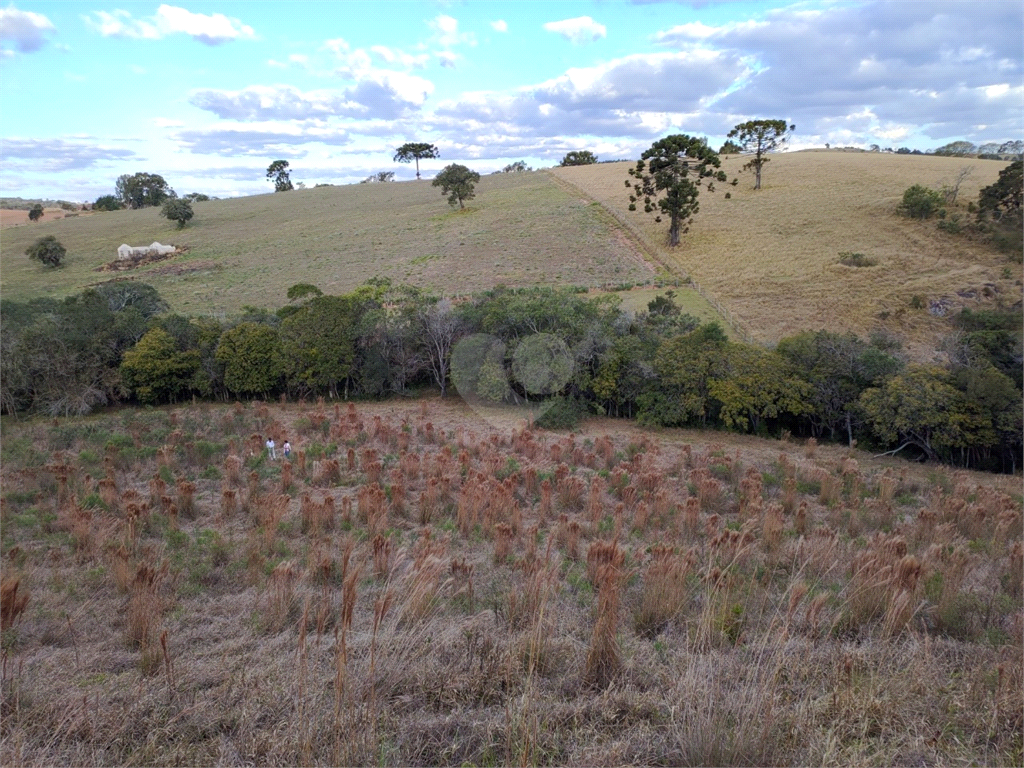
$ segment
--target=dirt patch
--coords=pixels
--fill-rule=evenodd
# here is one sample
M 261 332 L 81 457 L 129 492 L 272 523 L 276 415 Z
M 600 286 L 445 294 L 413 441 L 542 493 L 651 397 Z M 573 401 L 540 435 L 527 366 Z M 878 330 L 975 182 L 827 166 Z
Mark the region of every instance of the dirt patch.
M 173 264 L 159 267 L 153 270 L 150 274 L 159 275 L 179 275 L 216 269 L 221 269 L 223 265 L 217 262 L 211 261 L 199 261 L 186 264 Z
M 28 218 L 29 210 L 13 209 L 0 209 L 0 227 L 4 228 L 9 227 L 26 225 L 31 223 Z M 65 218 L 67 212 L 60 208 L 46 208 L 44 212 L 41 222 L 52 221 Z
M 149 253 L 143 256 L 136 256 L 126 259 L 118 259 L 98 267 L 95 271 L 103 272 L 118 271 L 126 271 L 157 262 L 169 259 L 188 252 L 190 250 L 189 246 L 181 246 L 176 248 L 174 252 L 170 254 L 165 254 Z

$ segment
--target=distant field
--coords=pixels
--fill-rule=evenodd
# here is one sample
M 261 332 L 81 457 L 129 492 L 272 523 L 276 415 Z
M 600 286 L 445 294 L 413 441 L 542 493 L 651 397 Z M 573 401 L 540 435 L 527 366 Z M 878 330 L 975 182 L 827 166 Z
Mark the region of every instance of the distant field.
M 738 318 L 740 325 L 755 339 L 769 344 L 800 330 L 825 328 L 866 333 L 881 325 L 901 333 L 923 350 L 931 347 L 946 325 L 923 309 L 912 309 L 909 302 L 917 294 L 927 302 L 944 298 L 951 308 L 980 305 L 986 291 L 1009 302 L 1020 300 L 1021 266 L 981 244 L 937 230 L 936 221 L 914 222 L 895 214 L 904 190 L 914 182 L 938 188 L 964 166 L 973 166 L 972 175 L 962 184 L 957 209 L 965 218 L 967 201 L 976 200 L 979 189 L 995 181 L 1006 163 L 984 160 L 842 152 L 810 151 L 773 156 L 765 169 L 762 190 L 755 193 L 751 174 L 741 174 L 738 187 L 720 186 L 715 194 L 701 193 L 699 212 L 679 248 L 670 251 L 665 245 L 667 226 L 640 212 L 628 213 L 628 190 L 624 187 L 629 162 L 557 169 L 553 172 L 626 220 L 659 260 L 674 271 L 691 275 Z M 839 252 L 859 252 L 878 260 L 877 266 L 862 268 L 839 265 Z M 722 163 L 730 178 L 738 172 L 743 161 L 733 156 Z M 1011 278 L 1002 276 L 1008 266 Z
M 0 209 L 0 228 L 4 228 L 29 224 L 28 214 L 28 210 Z M 62 219 L 67 216 L 67 212 L 60 208 L 45 208 L 44 215 L 40 223 Z
M 276 307 L 284 303 L 288 286 L 307 281 L 330 293 L 345 292 L 378 275 L 451 294 L 465 294 L 503 283 L 511 285 L 599 285 L 648 281 L 654 274 L 601 208 L 562 190 L 547 173 L 484 176 L 465 211 L 451 210 L 438 190 L 425 181 L 331 187 L 195 204 L 195 219 L 181 231 L 152 209 L 114 212 L 5 230 L 0 247 L 4 299 L 67 295 L 113 277 L 126 276 L 153 284 L 177 311 L 192 314 L 232 313 L 245 305 Z M 103 273 L 94 270 L 115 258 L 119 244 L 143 245 L 155 241 L 191 247 L 186 255 L 127 273 Z M 69 250 L 68 265 L 57 273 L 44 269 L 24 257 L 25 249 L 36 237 L 55 234 Z

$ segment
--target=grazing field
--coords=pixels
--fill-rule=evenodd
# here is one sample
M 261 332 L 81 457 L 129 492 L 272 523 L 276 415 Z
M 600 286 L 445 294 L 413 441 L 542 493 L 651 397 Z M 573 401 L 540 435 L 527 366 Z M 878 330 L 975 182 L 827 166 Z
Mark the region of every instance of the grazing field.
M 605 285 L 648 281 L 654 273 L 600 207 L 566 193 L 549 175 L 537 172 L 483 177 L 465 211 L 454 210 L 428 181 L 326 187 L 194 204 L 195 218 L 181 231 L 154 209 L 112 212 L 6 230 L 0 244 L 4 297 L 19 300 L 42 296 L 65 296 L 107 279 L 128 277 L 154 285 L 177 312 L 188 314 L 234 313 L 246 304 L 274 309 L 286 302 L 286 289 L 299 282 L 313 283 L 328 293 L 345 293 L 376 275 L 449 294 L 464 294 L 504 283 L 510 285 Z M 146 245 L 154 241 L 189 247 L 188 254 L 126 273 L 95 271 L 114 259 L 119 244 Z M 50 272 L 29 260 L 23 252 L 37 237 L 53 233 L 68 249 L 67 267 Z
M 592 419 L 573 435 L 532 430 L 517 411 L 473 411 L 456 398 L 415 403 L 235 405 L 123 410 L 80 419 L 3 421 L 2 462 L 2 707 L 0 761 L 5 765 L 937 765 L 1020 765 L 1024 757 L 1022 527 L 1019 478 L 946 471 L 824 446 L 682 431 L 644 432 L 620 421 Z M 290 461 L 269 459 L 263 448 L 266 437 L 293 445 Z
M 736 317 L 739 326 L 760 342 L 770 343 L 806 329 L 850 330 L 865 336 L 875 328 L 888 328 L 907 338 L 920 356 L 927 356 L 948 326 L 928 311 L 931 302 L 942 302 L 948 314 L 964 306 L 978 308 L 996 300 L 1011 303 L 1021 300 L 1021 265 L 983 244 L 939 230 L 935 220 L 917 221 L 896 215 L 905 188 L 917 183 L 936 188 L 953 183 L 960 169 L 972 167 L 949 214 L 970 217 L 965 206 L 976 199 L 979 189 L 994 182 L 1005 163 L 977 159 L 831 151 L 808 151 L 773 155 L 764 171 L 762 191 L 754 191 L 751 173 L 740 174 L 738 186 L 719 185 L 715 193 L 701 192 L 699 213 L 677 249 L 666 247 L 667 223 L 656 224 L 651 215 L 628 211 L 627 162 L 556 169 L 552 172 L 621 217 L 665 267 L 692 276 Z M 839 262 L 841 252 L 861 253 L 878 264 L 868 267 L 845 266 Z M 729 179 L 738 174 L 744 160 L 734 156 L 722 160 Z

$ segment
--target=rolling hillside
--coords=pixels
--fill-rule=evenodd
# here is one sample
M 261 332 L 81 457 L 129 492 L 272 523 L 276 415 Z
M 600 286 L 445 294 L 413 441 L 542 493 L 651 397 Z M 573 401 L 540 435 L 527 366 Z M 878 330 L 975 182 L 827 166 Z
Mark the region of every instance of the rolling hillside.
M 1020 300 L 1021 266 L 983 243 L 939 230 L 935 221 L 912 221 L 895 213 L 904 190 L 915 182 L 939 189 L 965 167 L 972 168 L 949 215 L 968 217 L 967 203 L 996 178 L 1004 162 L 928 156 L 905 156 L 832 150 L 774 155 L 765 170 L 763 190 L 754 192 L 750 174 L 740 174 L 740 184 L 701 195 L 701 210 L 679 248 L 665 248 L 665 227 L 641 212 L 628 213 L 627 162 L 483 177 L 466 212 L 449 209 L 439 191 L 424 181 L 329 187 L 195 204 L 196 218 L 180 231 L 153 209 L 96 214 L 4 230 L 0 245 L 3 297 L 9 299 L 67 295 L 108 279 L 139 279 L 156 286 L 177 311 L 192 314 L 230 314 L 245 305 L 279 307 L 290 284 L 310 281 L 328 292 L 342 293 L 377 275 L 450 294 L 464 294 L 498 285 L 606 285 L 649 281 L 658 265 L 681 277 L 691 276 L 748 338 L 767 345 L 803 329 L 851 330 L 864 335 L 881 328 L 902 336 L 917 359 L 929 358 L 949 325 L 937 313 Z M 119 244 L 143 245 L 156 240 L 189 247 L 187 254 L 121 274 L 96 271 L 112 259 Z M 54 233 L 69 249 L 68 266 L 55 273 L 28 261 L 23 251 L 36 237 Z M 680 292 L 686 310 L 711 318 L 715 311 L 693 291 Z M 861 268 L 839 264 L 840 252 L 861 253 L 878 263 Z M 729 156 L 722 165 L 731 177 L 739 173 L 743 159 Z
M 597 285 L 647 281 L 654 273 L 600 207 L 566 193 L 547 173 L 484 176 L 465 212 L 452 210 L 438 190 L 425 181 L 329 187 L 195 204 L 195 219 L 181 231 L 153 209 L 92 214 L 74 219 L 4 230 L 0 250 L 4 298 L 15 299 L 65 295 L 113 277 L 129 277 L 153 284 L 177 311 L 191 314 L 230 313 L 246 305 L 276 307 L 284 303 L 288 286 L 307 281 L 332 294 L 347 291 L 378 275 L 451 294 L 462 294 L 504 283 L 511 285 Z M 188 254 L 122 274 L 95 271 L 115 258 L 119 244 L 143 245 L 155 241 L 189 247 Z M 39 236 L 55 234 L 69 250 L 68 265 L 56 273 L 26 259 L 24 249 Z
M 643 240 L 652 254 L 672 271 L 690 275 L 736 317 L 739 326 L 761 343 L 771 343 L 803 329 L 851 330 L 863 334 L 883 326 L 909 339 L 916 355 L 925 357 L 948 325 L 927 311 L 931 302 L 941 302 L 948 313 L 962 306 L 977 307 L 996 300 L 1020 301 L 1021 267 L 984 244 L 938 230 L 935 220 L 919 222 L 896 215 L 904 189 L 916 183 L 936 188 L 952 181 L 961 167 L 972 166 L 972 172 L 961 187 L 957 205 L 949 211 L 967 217 L 966 203 L 977 199 L 979 189 L 994 182 L 1005 163 L 984 160 L 835 151 L 807 151 L 773 156 L 765 169 L 762 191 L 754 192 L 752 174 L 740 174 L 737 187 L 723 186 L 700 197 L 700 211 L 678 249 L 666 248 L 667 223 L 656 224 L 649 214 L 628 211 L 628 191 L 624 184 L 629 162 L 557 169 L 553 173 L 609 209 Z M 878 260 L 876 266 L 861 268 L 840 265 L 839 253 L 850 251 Z M 722 164 L 730 179 L 739 172 L 744 160 L 730 156 Z M 923 309 L 910 306 L 915 295 L 924 303 Z

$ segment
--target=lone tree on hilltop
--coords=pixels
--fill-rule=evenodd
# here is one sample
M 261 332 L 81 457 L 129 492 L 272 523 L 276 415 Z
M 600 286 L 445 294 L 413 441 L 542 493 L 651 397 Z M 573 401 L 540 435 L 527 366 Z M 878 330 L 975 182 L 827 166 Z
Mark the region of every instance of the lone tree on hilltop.
M 275 186 L 275 192 L 279 192 L 290 191 L 294 189 L 293 185 L 290 179 L 289 164 L 287 160 L 275 160 L 268 167 L 266 174 L 266 178 L 273 181 Z
M 169 186 L 162 176 L 157 174 L 137 173 L 133 175 L 122 175 L 117 179 L 115 187 L 116 194 L 125 207 L 132 209 L 162 205 L 167 199 L 176 197 L 176 193 Z
M 55 268 L 61 266 L 61 261 L 66 255 L 66 249 L 52 234 L 38 239 L 38 240 L 26 250 L 26 254 L 32 259 L 40 262 L 45 265 Z
M 597 163 L 598 157 L 588 150 L 581 151 L 571 151 L 566 154 L 560 163 L 561 167 L 575 166 L 593 164 Z
M 700 209 L 697 200 L 701 185 L 706 185 L 709 191 L 714 191 L 714 181 L 726 182 L 726 174 L 719 170 L 720 158 L 708 145 L 706 139 L 677 134 L 661 139 L 644 152 L 636 167 L 629 170 L 629 174 L 635 181 L 626 180 L 625 184 L 635 191 L 630 196 L 629 210 L 635 211 L 638 200 L 642 198 L 645 212 L 651 213 L 658 209 L 670 218 L 669 246 L 678 246 L 680 234 L 686 232 L 694 214 Z M 656 214 L 655 221 L 661 222 L 661 216 Z
M 398 148 L 393 158 L 394 162 L 407 163 L 415 161 L 416 167 L 416 178 L 420 180 L 419 160 L 424 159 L 439 158 L 439 151 L 436 146 L 428 143 L 407 143 Z
M 743 170 L 753 169 L 755 173 L 755 190 L 760 190 L 762 169 L 769 160 L 765 155 L 780 148 L 788 141 L 790 132 L 795 131 L 796 126 L 783 120 L 756 120 L 738 124 L 728 135 L 728 139 L 735 139 L 743 154 L 753 154 L 752 158 L 743 166 Z
M 479 173 L 472 171 L 467 167 L 459 164 L 451 164 L 443 169 L 432 181 L 432 186 L 441 186 L 443 194 L 447 194 L 449 204 L 454 207 L 457 201 L 460 208 L 464 208 L 464 201 L 475 197 L 474 184 L 480 180 Z
M 185 199 L 173 199 L 166 202 L 162 210 L 162 214 L 167 218 L 178 223 L 178 228 L 182 229 L 186 224 L 194 215 L 193 209 L 191 203 Z
M 42 205 L 37 203 L 32 206 L 28 213 L 28 217 L 31 222 L 36 222 L 43 217 L 44 213 L 44 209 Z

